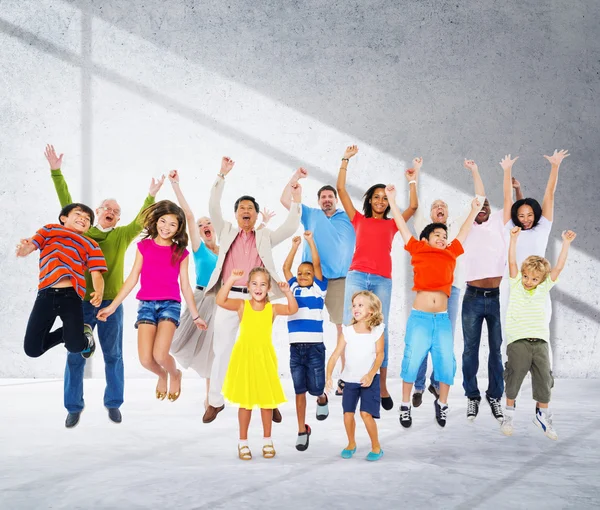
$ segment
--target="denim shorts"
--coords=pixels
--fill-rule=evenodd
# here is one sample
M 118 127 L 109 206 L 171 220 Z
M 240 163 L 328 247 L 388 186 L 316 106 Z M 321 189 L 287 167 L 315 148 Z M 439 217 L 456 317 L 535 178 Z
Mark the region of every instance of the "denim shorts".
M 377 373 L 373 379 L 372 384 L 368 387 L 362 387 L 360 383 L 346 382 L 343 389 L 342 401 L 343 413 L 355 413 L 360 398 L 360 411 L 370 414 L 374 419 L 380 419 L 380 404 L 381 400 L 380 393 L 380 377 Z
M 158 325 L 159 322 L 165 320 L 173 322 L 178 328 L 180 320 L 181 303 L 174 300 L 155 300 L 151 301 L 139 301 L 137 320 L 135 324 L 136 330 L 140 324 Z
M 290 344 L 290 369 L 294 385 L 295 393 L 299 395 L 307 392 L 314 396 L 320 396 L 324 393 L 325 381 L 325 345 L 322 343 L 294 343 Z

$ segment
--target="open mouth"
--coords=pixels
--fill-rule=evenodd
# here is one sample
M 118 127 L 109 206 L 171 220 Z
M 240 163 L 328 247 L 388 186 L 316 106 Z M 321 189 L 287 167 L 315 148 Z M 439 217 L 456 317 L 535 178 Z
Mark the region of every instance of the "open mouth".
M 243 215 L 242 218 L 243 221 L 250 221 L 250 215 Z
M 106 216 L 105 217 L 106 221 L 111 222 L 112 222 L 114 218 L 112 215 L 108 215 Z
M 210 229 L 211 228 L 204 228 L 203 231 L 203 235 L 204 233 L 205 237 L 210 238 L 212 237 L 212 233 Z

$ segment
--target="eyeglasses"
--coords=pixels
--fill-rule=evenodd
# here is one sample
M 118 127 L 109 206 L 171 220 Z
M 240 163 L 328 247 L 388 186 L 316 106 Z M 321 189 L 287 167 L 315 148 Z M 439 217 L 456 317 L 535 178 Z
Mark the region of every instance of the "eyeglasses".
M 114 213 L 115 216 L 120 216 L 121 212 L 121 210 L 119 209 L 114 209 L 110 207 L 102 206 L 99 208 L 103 210 L 106 212 L 110 212 Z

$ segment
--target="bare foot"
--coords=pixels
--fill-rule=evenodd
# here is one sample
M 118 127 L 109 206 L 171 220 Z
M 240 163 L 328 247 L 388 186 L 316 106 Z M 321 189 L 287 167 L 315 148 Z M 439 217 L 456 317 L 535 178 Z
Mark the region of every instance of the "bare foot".
M 170 394 L 174 395 L 179 393 L 180 392 L 181 384 L 182 374 L 181 370 L 177 370 L 179 376 L 170 378 L 169 393 Z

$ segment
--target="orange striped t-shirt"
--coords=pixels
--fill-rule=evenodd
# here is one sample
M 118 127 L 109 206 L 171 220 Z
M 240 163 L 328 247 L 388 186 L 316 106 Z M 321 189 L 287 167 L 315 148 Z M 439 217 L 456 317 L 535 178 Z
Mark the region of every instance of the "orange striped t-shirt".
M 40 263 L 39 286 L 40 290 L 53 286 L 60 280 L 64 278 L 71 278 L 73 286 L 79 296 L 83 299 L 86 291 L 85 270 L 106 272 L 107 268 L 105 260 L 101 250 L 96 242 L 78 233 L 59 224 L 49 224 L 38 230 L 31 240 L 40 251 Z

